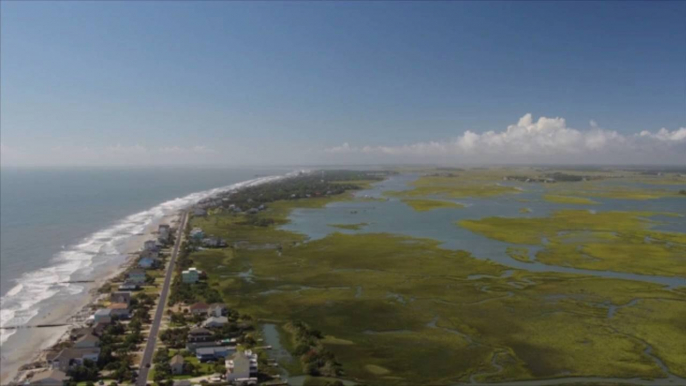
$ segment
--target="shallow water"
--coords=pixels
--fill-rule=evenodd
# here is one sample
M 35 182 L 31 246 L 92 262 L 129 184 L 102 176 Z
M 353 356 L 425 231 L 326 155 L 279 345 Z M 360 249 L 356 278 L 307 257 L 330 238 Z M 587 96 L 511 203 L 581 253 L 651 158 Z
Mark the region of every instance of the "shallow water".
M 388 233 L 439 240 L 444 248 L 470 251 L 476 258 L 494 261 L 507 266 L 527 271 L 542 272 L 555 272 L 651 282 L 671 287 L 686 286 L 686 278 L 581 269 L 549 265 L 534 261 L 530 263 L 520 262 L 507 255 L 506 250 L 512 244 L 490 239 L 458 226 L 457 222 L 464 219 L 479 219 L 492 216 L 511 217 L 543 217 L 562 209 L 588 209 L 598 211 L 633 211 L 637 210 L 686 214 L 686 198 L 667 198 L 643 201 L 611 199 L 594 199 L 599 205 L 581 205 L 550 203 L 542 199 L 543 194 L 548 192 L 544 185 L 502 181 L 503 185 L 517 186 L 524 191 L 519 194 L 512 194 L 491 198 L 470 198 L 447 200 L 464 204 L 465 208 L 442 208 L 424 212 L 416 211 L 398 199 L 383 196 L 383 192 L 409 189 L 408 183 L 419 177 L 415 174 L 401 174 L 376 184 L 370 189 L 357 192 L 356 197 L 372 197 L 381 199 L 372 201 L 359 200 L 348 202 L 334 202 L 323 208 L 295 209 L 290 216 L 290 222 L 281 228 L 305 234 L 312 240 L 320 239 L 335 232 L 348 234 L 365 233 Z M 686 216 L 657 216 L 650 219 L 656 222 L 655 230 L 686 232 Z M 358 230 L 342 229 L 330 226 L 330 224 L 356 224 L 362 222 L 370 224 Z M 531 254 L 535 254 L 541 246 L 528 246 Z M 521 213 L 520 208 L 530 208 L 532 213 Z

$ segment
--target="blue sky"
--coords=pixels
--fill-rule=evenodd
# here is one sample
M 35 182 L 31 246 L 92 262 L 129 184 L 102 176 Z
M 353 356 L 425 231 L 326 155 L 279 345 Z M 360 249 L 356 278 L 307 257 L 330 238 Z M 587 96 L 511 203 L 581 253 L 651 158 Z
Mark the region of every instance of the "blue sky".
M 367 2 L 260 2 L 127 2 L 1 2 L 1 135 L 3 164 L 298 163 L 472 160 L 478 161 L 483 146 L 513 155 L 497 161 L 527 161 L 529 156 L 551 153 L 550 160 L 570 162 L 594 152 L 597 162 L 622 162 L 639 148 L 652 161 L 653 154 L 675 153 L 657 161 L 680 163 L 686 135 L 686 108 L 686 4 L 674 2 L 599 3 Z M 585 146 L 589 149 L 557 159 L 558 148 Z M 601 153 L 591 131 L 603 132 Z M 538 117 L 565 118 L 545 125 Z M 527 113 L 534 114 L 531 121 L 517 122 Z M 531 153 L 515 154 L 521 147 L 532 148 Z M 495 136 L 481 136 L 491 130 Z

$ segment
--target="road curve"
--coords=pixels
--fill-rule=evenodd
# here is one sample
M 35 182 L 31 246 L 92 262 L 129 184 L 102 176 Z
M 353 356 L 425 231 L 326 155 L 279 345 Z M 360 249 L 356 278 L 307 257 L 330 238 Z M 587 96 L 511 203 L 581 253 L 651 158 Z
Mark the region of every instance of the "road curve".
M 142 359 L 138 376 L 136 383 L 137 386 L 146 386 L 149 371 L 148 364 L 151 364 L 155 348 L 156 340 L 163 315 L 174 270 L 176 260 L 180 247 L 183 234 L 188 218 L 188 212 L 184 211 L 177 232 L 177 237 L 171 255 L 164 282 L 155 314 L 153 318 L 150 331 Z

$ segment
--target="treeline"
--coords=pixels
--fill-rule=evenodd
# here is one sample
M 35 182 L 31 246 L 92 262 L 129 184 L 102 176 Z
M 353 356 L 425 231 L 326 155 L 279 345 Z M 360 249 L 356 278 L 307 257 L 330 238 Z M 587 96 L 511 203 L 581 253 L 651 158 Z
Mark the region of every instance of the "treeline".
M 356 190 L 362 187 L 354 181 L 379 181 L 389 174 L 388 172 L 353 171 L 339 170 L 330 170 L 299 175 L 293 178 L 289 178 L 266 184 L 245 188 L 235 192 L 228 193 L 202 201 L 199 205 L 228 207 L 232 205 L 240 210 L 245 211 L 273 201 L 342 194 L 348 190 Z
M 582 181 L 585 179 L 589 179 L 588 177 L 558 172 L 554 172 L 556 173 L 551 173 L 546 175 L 546 176 L 555 180 L 555 181 L 566 182 L 575 182 Z
M 295 348 L 293 354 L 299 356 L 303 372 L 308 375 L 317 376 L 337 377 L 342 374 L 341 364 L 337 360 L 332 352 L 325 348 L 321 341 L 324 338 L 321 332 L 300 321 L 287 323 L 284 328 L 292 334 Z

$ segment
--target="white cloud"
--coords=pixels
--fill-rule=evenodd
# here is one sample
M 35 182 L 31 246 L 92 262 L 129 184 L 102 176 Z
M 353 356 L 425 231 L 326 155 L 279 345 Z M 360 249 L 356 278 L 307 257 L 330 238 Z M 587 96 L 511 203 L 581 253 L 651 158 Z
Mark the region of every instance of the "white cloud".
M 147 148 L 138 144 L 130 146 L 122 146 L 120 143 L 115 146 L 111 146 L 104 149 L 108 152 L 118 154 L 145 154 L 149 151 Z
M 501 163 L 510 162 L 576 162 L 580 163 L 595 162 L 637 163 L 646 162 L 657 163 L 686 162 L 686 127 L 671 131 L 663 128 L 654 133 L 646 131 L 633 135 L 620 134 L 616 131 L 603 129 L 594 121 L 590 121 L 590 130 L 580 130 L 568 127 L 564 118 L 553 118 L 541 117 L 535 121 L 530 113 L 520 118 L 516 124 L 510 125 L 503 131 L 488 131 L 480 134 L 468 130 L 455 138 L 442 141 L 422 142 L 398 146 L 352 146 L 348 143 L 324 150 L 329 154 L 356 154 L 410 158 L 415 160 L 444 159 L 448 158 L 465 161 Z
M 343 154 L 357 151 L 357 149 L 355 149 L 351 148 L 347 142 L 339 146 L 326 149 L 327 152 L 336 154 L 339 153 Z
M 640 136 L 643 137 L 660 140 L 661 141 L 666 141 L 681 142 L 686 141 L 686 127 L 674 131 L 670 131 L 665 128 L 661 129 L 655 133 L 650 132 L 645 130 L 640 133 Z

